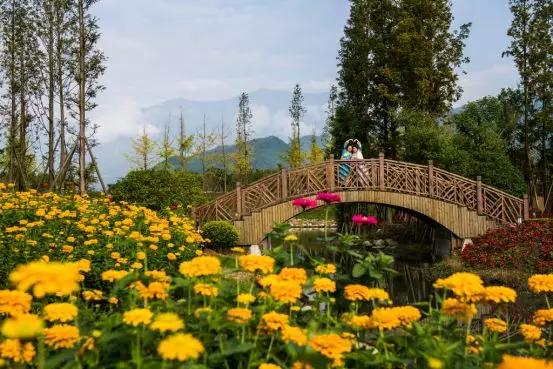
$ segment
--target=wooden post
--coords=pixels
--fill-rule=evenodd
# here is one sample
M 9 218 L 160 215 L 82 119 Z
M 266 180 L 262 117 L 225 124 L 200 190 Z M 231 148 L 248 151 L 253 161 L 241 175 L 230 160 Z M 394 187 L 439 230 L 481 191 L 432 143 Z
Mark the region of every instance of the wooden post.
M 476 187 L 476 194 L 477 208 L 477 212 L 479 215 L 483 215 L 483 209 L 484 211 L 483 202 L 482 183 L 481 176 L 477 176 Z
M 281 171 L 281 198 L 283 201 L 288 199 L 288 185 L 287 170 L 284 168 L 282 168 Z
M 334 167 L 334 155 L 330 153 L 330 157 L 329 159 L 326 163 L 326 174 L 327 190 L 332 193 L 335 189 Z
M 434 195 L 434 181 L 433 179 L 434 175 L 434 171 L 433 160 L 429 160 L 428 163 L 428 193 L 430 197 L 433 197 Z
M 378 180 L 379 184 L 379 189 L 383 191 L 384 189 L 385 191 L 385 167 L 384 169 L 385 162 L 384 157 L 384 153 L 380 152 L 382 153 L 379 153 L 379 176 Z
M 530 218 L 529 207 L 529 199 L 528 194 L 524 194 L 523 197 L 523 220 L 527 220 Z
M 237 219 L 240 220 L 242 216 L 243 210 L 242 194 L 242 190 L 240 182 L 238 182 L 236 183 L 237 203 Z

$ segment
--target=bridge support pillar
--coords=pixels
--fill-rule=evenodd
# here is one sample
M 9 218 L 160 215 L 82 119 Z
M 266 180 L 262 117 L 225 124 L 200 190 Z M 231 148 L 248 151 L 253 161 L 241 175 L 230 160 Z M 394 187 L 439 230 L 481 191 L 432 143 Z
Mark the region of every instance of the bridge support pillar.
M 331 154 L 329 159 L 326 163 L 326 184 L 327 190 L 332 193 L 335 189 L 334 167 L 334 156 L 335 155 Z
M 382 153 L 379 153 L 379 174 L 378 178 L 379 188 L 382 191 L 386 190 L 385 189 L 385 164 L 384 153 L 380 152 Z
M 477 213 L 482 216 L 484 209 L 482 187 L 482 183 L 481 176 L 477 176 L 476 189 L 477 209 Z
M 434 197 L 434 171 L 433 160 L 429 160 L 428 163 L 428 193 L 429 197 Z
M 236 219 L 239 220 L 242 218 L 243 210 L 243 201 L 242 190 L 240 182 L 237 182 L 236 185 L 237 202 L 236 205 L 237 212 L 236 213 Z
M 529 203 L 529 199 L 528 194 L 524 194 L 523 197 L 523 218 L 524 220 L 528 220 L 530 218 Z

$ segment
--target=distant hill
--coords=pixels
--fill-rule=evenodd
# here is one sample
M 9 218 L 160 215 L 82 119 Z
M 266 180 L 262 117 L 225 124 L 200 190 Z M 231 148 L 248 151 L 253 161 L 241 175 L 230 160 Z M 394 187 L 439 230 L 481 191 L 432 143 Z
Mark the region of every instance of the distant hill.
M 132 152 L 132 145 L 131 138 L 135 137 L 143 127 L 147 127 L 153 139 L 159 142 L 165 126 L 169 125 L 171 137 L 175 140 L 179 129 L 178 118 L 182 110 L 187 134 L 199 134 L 202 130 L 203 120 L 205 115 L 207 130 L 220 132 L 221 121 L 224 121 L 229 144 L 234 142 L 234 129 L 238 104 L 238 95 L 232 98 L 209 101 L 196 101 L 179 98 L 172 99 L 141 109 L 136 114 L 136 121 L 132 125 L 133 129 L 126 131 L 116 138 L 102 143 L 95 152 L 104 178 L 107 183 L 113 183 L 119 178 L 125 175 L 132 167 L 124 155 Z M 286 91 L 262 89 L 253 91 L 249 94 L 253 116 L 252 120 L 257 154 L 254 163 L 257 167 L 275 167 L 279 161 L 279 155 L 283 152 L 290 133 L 290 120 L 288 109 L 292 95 L 292 91 Z M 311 134 L 314 127 L 320 135 L 326 116 L 325 111 L 329 93 L 304 93 L 304 105 L 307 111 L 302 122 L 301 130 L 306 134 Z M 190 164 L 198 170 L 199 164 L 194 162 Z M 280 138 L 280 143 L 275 142 L 274 138 Z
M 289 144 L 276 136 L 270 136 L 266 137 L 253 139 L 250 143 L 254 153 L 253 168 L 262 170 L 267 169 L 273 169 L 279 167 L 279 165 L 285 166 L 282 160 L 282 156 L 289 150 Z M 201 159 L 197 157 L 190 160 L 187 164 L 187 170 L 196 173 L 200 173 L 202 169 Z M 306 151 L 310 149 L 311 136 L 304 136 L 300 138 L 302 150 Z M 222 154 L 222 146 L 218 146 L 206 152 L 209 154 Z M 178 157 L 171 157 L 170 161 L 173 167 L 180 168 Z M 236 152 L 236 145 L 225 146 L 225 153 L 231 153 Z M 318 144 L 321 145 L 321 137 L 317 137 Z M 217 168 L 221 165 L 215 165 Z

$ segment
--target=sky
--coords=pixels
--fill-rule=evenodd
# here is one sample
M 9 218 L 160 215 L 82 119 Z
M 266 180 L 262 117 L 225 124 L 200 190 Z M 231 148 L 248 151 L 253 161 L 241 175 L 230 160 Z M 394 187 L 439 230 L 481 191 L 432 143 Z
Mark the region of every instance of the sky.
M 99 45 L 107 57 L 107 70 L 101 81 L 107 87 L 98 99 L 99 106 L 92 114 L 92 119 L 101 126 L 98 135 L 100 142 L 110 142 L 136 133 L 142 126 L 141 109 L 174 98 L 205 101 L 232 98 L 241 92 L 267 89 L 291 91 L 294 84 L 299 83 L 305 92 L 327 92 L 337 75 L 336 59 L 339 43 L 349 11 L 349 2 L 345 0 L 102 0 L 94 6 L 92 13 L 98 18 L 102 35 Z M 500 56 L 510 43 L 506 33 L 511 20 L 507 0 L 453 0 L 454 28 L 465 22 L 472 22 L 470 37 L 466 42 L 465 54 L 472 60 L 463 69 L 467 72 L 459 80 L 465 92 L 456 106 L 484 96 L 497 93 L 502 87 L 517 86 L 518 76 L 512 60 Z

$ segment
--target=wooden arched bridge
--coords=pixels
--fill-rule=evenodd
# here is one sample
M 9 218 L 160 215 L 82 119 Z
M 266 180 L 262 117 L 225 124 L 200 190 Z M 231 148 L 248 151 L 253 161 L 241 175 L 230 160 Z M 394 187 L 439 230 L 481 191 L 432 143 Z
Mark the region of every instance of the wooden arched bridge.
M 291 200 L 327 191 L 338 193 L 344 202 L 351 203 L 365 202 L 406 209 L 427 217 L 449 230 L 458 238 L 463 239 L 481 235 L 488 229 L 504 223 L 516 223 L 528 218 L 528 198 L 520 199 L 482 183 L 480 179 L 472 180 L 434 167 L 432 161 L 424 165 L 388 160 L 381 154 L 379 158 L 362 160 L 328 160 L 322 163 L 291 170 L 284 169 L 244 187 L 238 185 L 236 189 L 219 197 L 212 201 L 192 210 L 199 225 L 212 220 L 231 220 L 240 232 L 240 245 L 258 244 L 272 228 L 273 224 L 283 222 L 303 212 L 291 205 Z M 349 172 L 346 178 L 340 176 L 340 168 L 349 167 Z

